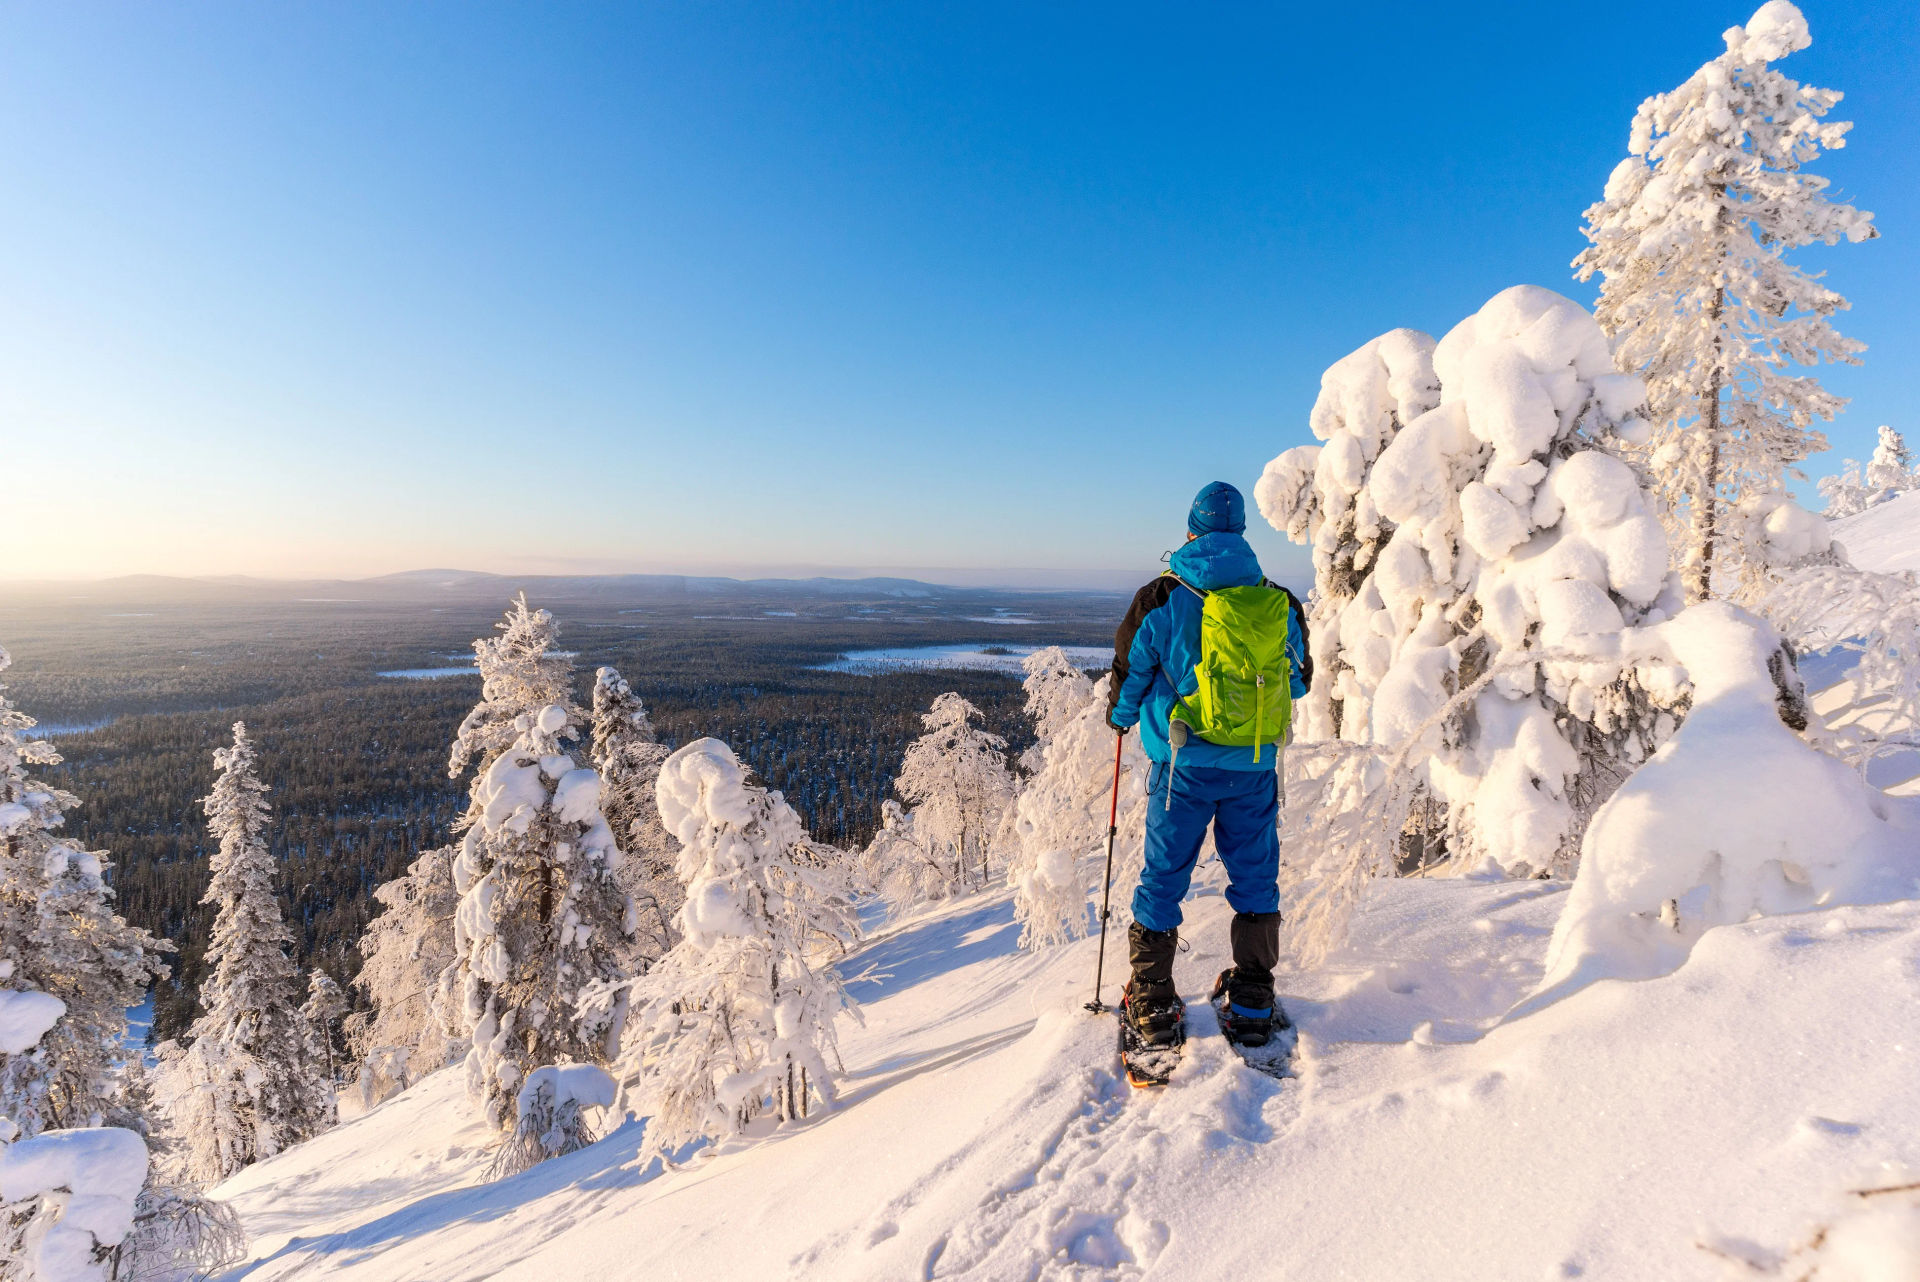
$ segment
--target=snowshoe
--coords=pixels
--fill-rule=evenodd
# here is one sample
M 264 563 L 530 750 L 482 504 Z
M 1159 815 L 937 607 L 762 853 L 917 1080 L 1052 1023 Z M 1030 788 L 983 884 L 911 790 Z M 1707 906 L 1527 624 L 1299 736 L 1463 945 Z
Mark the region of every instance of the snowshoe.
M 1185 1038 L 1184 1005 L 1176 995 L 1163 998 L 1138 998 L 1129 990 L 1123 998 L 1119 1011 L 1119 1054 L 1129 1082 L 1135 1089 L 1165 1085 L 1178 1063 Z
M 1211 1003 L 1225 1038 L 1249 1067 L 1274 1078 L 1285 1078 L 1298 1035 L 1272 991 L 1270 983 L 1262 985 L 1236 984 L 1234 970 L 1230 968 L 1219 975 L 1211 994 Z

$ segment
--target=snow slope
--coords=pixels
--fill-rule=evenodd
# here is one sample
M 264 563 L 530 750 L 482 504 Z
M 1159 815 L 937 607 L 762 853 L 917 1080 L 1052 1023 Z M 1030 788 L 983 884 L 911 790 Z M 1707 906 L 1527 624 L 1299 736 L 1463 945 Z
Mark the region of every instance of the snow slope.
M 1860 513 L 1833 521 L 1832 535 L 1844 546 L 1852 563 L 1862 568 L 1887 573 L 1920 569 L 1920 490 L 1901 493 Z
M 1004 893 L 972 898 L 880 933 L 847 970 L 873 965 L 888 976 L 860 987 L 867 1026 L 847 1029 L 845 1097 L 840 1109 L 665 1171 L 632 1169 L 641 1124 L 630 1122 L 593 1147 L 499 1183 L 484 1184 L 485 1142 L 452 1072 L 441 1074 L 358 1119 L 222 1185 L 254 1237 L 254 1258 L 229 1278 L 423 1279 L 1244 1277 L 1331 1280 L 1753 1277 L 1729 1255 L 1765 1264 L 1849 1207 L 1848 1191 L 1900 1182 L 1920 1166 L 1920 906 L 1912 903 L 1763 919 L 1710 931 L 1679 972 L 1640 984 L 1605 980 L 1521 1020 L 1502 1017 L 1535 983 L 1565 883 L 1407 880 L 1378 883 L 1363 904 L 1350 947 L 1313 975 L 1282 977 L 1283 996 L 1303 1027 L 1295 1079 L 1276 1083 L 1244 1069 L 1216 1035 L 1204 1002 L 1189 1007 L 1195 1040 L 1169 1089 L 1135 1093 L 1114 1075 L 1112 1018 L 1085 1015 L 1095 941 L 1022 956 Z M 1226 907 L 1213 886 L 1191 900 L 1179 978 L 1191 998 L 1224 963 Z M 1894 1232 L 1920 1223 L 1895 1206 Z

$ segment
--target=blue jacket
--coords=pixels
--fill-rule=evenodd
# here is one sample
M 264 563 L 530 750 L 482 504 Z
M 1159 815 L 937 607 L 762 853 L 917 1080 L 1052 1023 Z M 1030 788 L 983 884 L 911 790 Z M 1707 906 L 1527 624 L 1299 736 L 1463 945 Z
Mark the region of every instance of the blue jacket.
M 1116 729 L 1140 726 L 1142 746 L 1150 760 L 1168 763 L 1172 755 L 1166 731 L 1177 696 L 1190 696 L 1198 685 L 1194 671 L 1200 659 L 1201 598 L 1168 575 L 1141 588 L 1117 631 L 1109 720 Z M 1192 539 L 1170 557 L 1173 574 L 1201 591 L 1265 582 L 1255 554 L 1241 535 L 1217 531 Z M 1180 750 L 1180 765 L 1273 771 L 1277 764 L 1278 745 L 1263 745 L 1257 761 L 1249 748 L 1210 744 L 1195 736 Z M 1290 592 L 1288 649 L 1293 699 L 1305 696 L 1312 676 L 1303 611 Z

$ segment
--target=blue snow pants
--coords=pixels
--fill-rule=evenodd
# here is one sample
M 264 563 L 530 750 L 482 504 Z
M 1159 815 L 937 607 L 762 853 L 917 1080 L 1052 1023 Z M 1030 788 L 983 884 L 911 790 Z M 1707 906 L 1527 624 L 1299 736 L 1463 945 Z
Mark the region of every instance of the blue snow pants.
M 1168 805 L 1169 766 L 1156 762 L 1151 766 L 1145 836 L 1145 867 L 1132 901 L 1132 918 L 1154 932 L 1174 929 L 1182 920 L 1181 906 L 1209 823 L 1214 827 L 1215 846 L 1228 875 L 1227 901 L 1237 913 L 1267 913 L 1279 911 L 1277 876 L 1279 856 L 1277 772 L 1184 765 L 1173 773 L 1171 801 Z

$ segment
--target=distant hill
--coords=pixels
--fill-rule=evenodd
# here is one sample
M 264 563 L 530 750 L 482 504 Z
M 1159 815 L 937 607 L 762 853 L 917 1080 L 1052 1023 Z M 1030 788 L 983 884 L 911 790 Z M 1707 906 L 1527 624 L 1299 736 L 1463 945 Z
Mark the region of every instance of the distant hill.
M 1910 570 L 1920 571 L 1920 491 L 1910 491 L 1897 495 L 1861 513 L 1836 520 L 1832 526 L 1834 535 L 1845 547 L 1853 563 L 1861 568 L 1888 573 Z
M 415 601 L 430 597 L 439 600 L 501 602 L 522 590 L 546 604 L 588 604 L 669 599 L 786 597 L 827 600 L 907 600 L 980 601 L 1018 596 L 1110 596 L 1096 589 L 961 587 L 896 577 L 759 579 L 657 574 L 579 575 L 512 575 L 450 569 L 424 569 L 362 579 L 268 579 L 239 576 L 182 577 L 139 575 L 87 581 L 0 581 L 0 598 L 21 601 L 91 601 L 152 604 L 202 604 L 319 600 L 377 602 Z

